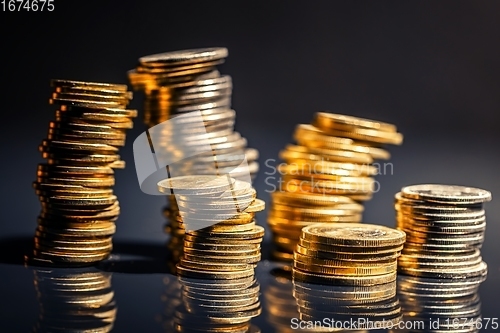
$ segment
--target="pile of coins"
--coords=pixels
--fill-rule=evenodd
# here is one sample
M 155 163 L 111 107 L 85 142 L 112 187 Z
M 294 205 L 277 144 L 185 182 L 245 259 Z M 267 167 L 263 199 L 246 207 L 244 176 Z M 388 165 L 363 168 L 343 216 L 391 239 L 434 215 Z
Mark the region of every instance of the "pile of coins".
M 102 260 L 109 256 L 112 248 L 112 236 L 115 231 L 115 221 L 119 214 L 119 204 L 117 198 L 113 193 L 114 177 L 113 169 L 124 168 L 125 164 L 118 154 L 119 147 L 125 144 L 126 130 L 133 127 L 132 118 L 138 114 L 135 110 L 127 110 L 126 107 L 132 96 L 125 85 L 58 80 L 53 80 L 51 85 L 55 88 L 49 103 L 58 106 L 54 121 L 50 122 L 48 136 L 38 148 L 47 162 L 38 166 L 36 180 L 33 184 L 42 206 L 35 237 L 34 257 L 38 260 L 49 263 L 86 264 Z
M 481 328 L 486 329 L 486 321 L 481 323 L 481 305 L 478 293 L 479 286 L 486 278 L 486 271 L 482 276 L 471 277 L 463 279 L 444 279 L 426 278 L 404 275 L 398 275 L 398 296 L 401 302 L 405 322 L 410 323 L 415 331 L 425 330 L 431 332 L 479 332 Z
M 303 323 L 309 323 L 309 327 L 304 324 L 305 331 L 328 332 L 343 329 L 350 332 L 360 329 L 384 329 L 393 327 L 402 320 L 403 315 L 400 303 L 396 295 L 396 281 L 372 286 L 331 286 L 306 283 L 294 280 L 293 285 L 293 293 L 299 310 L 299 318 Z
M 40 314 L 34 330 L 36 332 L 110 332 L 113 327 L 117 310 L 111 283 L 111 274 L 91 268 L 86 269 L 66 269 L 48 270 L 38 269 L 34 271 L 35 277 L 34 281 L 40 308 Z
M 298 145 L 289 145 L 280 153 L 280 157 L 286 162 L 278 167 L 281 178 L 278 190 L 272 194 L 272 205 L 268 217 L 268 222 L 273 233 L 275 248 L 274 258 L 289 261 L 293 260 L 293 253 L 303 227 L 314 223 L 329 222 L 361 222 L 363 207 L 362 202 L 369 200 L 377 189 L 377 183 L 373 178 L 379 171 L 374 163 L 376 159 L 389 159 L 391 154 L 383 148 L 384 144 L 401 144 L 403 138 L 394 125 L 377 121 L 323 112 L 315 113 L 312 124 L 300 124 L 295 128 L 294 138 Z
M 405 233 L 401 231 L 382 226 L 367 224 L 343 223 L 318 223 L 303 228 L 299 242 L 294 253 L 293 272 L 294 280 L 329 285 L 368 286 L 388 283 L 396 280 L 397 261 L 405 241 Z
M 175 313 L 181 327 L 200 328 L 209 324 L 238 331 L 248 329 L 250 319 L 258 315 L 261 310 L 259 299 L 259 286 L 255 279 L 254 269 L 261 258 L 260 247 L 264 234 L 264 229 L 255 224 L 255 213 L 265 209 L 264 201 L 256 199 L 256 191 L 249 183 L 233 179 L 227 175 L 223 176 L 198 175 L 168 178 L 158 183 L 159 191 L 165 193 L 173 193 L 176 198 L 176 214 L 172 217 L 185 232 L 182 257 L 176 268 L 181 282 L 187 285 L 187 291 L 183 294 L 185 310 Z
M 195 175 L 217 175 L 230 174 L 232 178 L 248 181 L 255 178 L 259 168 L 257 149 L 247 148 L 247 140 L 234 130 L 236 112 L 231 109 L 232 81 L 230 76 L 220 74 L 216 66 L 223 63 L 228 55 L 227 48 L 204 48 L 169 52 L 141 57 L 136 69 L 129 71 L 129 79 L 134 89 L 143 91 L 145 95 L 144 108 L 144 122 L 155 131 L 151 138 L 156 154 L 173 154 L 183 158 L 169 168 L 170 176 Z M 165 230 L 171 236 L 168 243 L 172 262 L 177 262 L 182 255 L 182 248 L 184 232 L 172 216 L 176 215 L 175 196 L 170 196 L 164 214 L 168 220 Z M 171 124 L 165 122 L 181 116 L 187 121 L 177 121 Z M 187 150 L 194 154 L 186 154 Z
M 430 184 L 404 187 L 396 196 L 395 208 L 398 229 L 403 230 L 407 235 L 407 240 L 397 266 L 402 274 L 430 278 L 459 279 L 483 276 L 487 270 L 487 265 L 482 260 L 480 249 L 483 242 L 486 225 L 485 212 L 483 208 L 483 203 L 491 200 L 491 192 L 475 188 L 459 186 Z

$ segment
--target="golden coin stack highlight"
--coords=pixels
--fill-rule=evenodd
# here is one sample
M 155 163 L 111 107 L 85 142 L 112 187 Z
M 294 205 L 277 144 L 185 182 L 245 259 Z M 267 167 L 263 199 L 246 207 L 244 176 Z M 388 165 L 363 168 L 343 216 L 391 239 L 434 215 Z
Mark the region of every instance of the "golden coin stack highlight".
M 349 223 L 318 223 L 303 228 L 299 242 L 294 253 L 293 270 L 293 279 L 298 281 L 328 285 L 369 286 L 389 283 L 396 280 L 397 262 L 405 241 L 405 233 L 399 230 L 377 225 Z
M 38 332 L 110 332 L 113 327 L 117 310 L 111 283 L 111 274 L 93 269 L 73 269 L 69 270 L 59 269 L 55 271 L 38 269 L 34 271 L 35 277 L 34 281 L 40 308 L 40 316 L 33 331 Z
M 362 202 L 369 200 L 377 189 L 374 177 L 379 171 L 374 163 L 375 159 L 390 159 L 390 153 L 383 148 L 384 144 L 401 144 L 403 138 L 394 125 L 377 121 L 323 112 L 317 112 L 311 124 L 301 124 L 296 127 L 294 134 L 296 145 L 289 145 L 280 152 L 280 157 L 286 162 L 278 167 L 278 171 L 282 178 L 277 191 L 272 194 L 272 203 L 268 218 L 268 222 L 273 233 L 273 240 L 275 245 L 274 258 L 292 262 L 293 253 L 303 227 L 314 223 L 361 222 L 363 208 Z
M 118 154 L 119 147 L 125 144 L 126 130 L 133 127 L 132 118 L 138 114 L 135 110 L 127 110 L 126 107 L 132 96 L 126 85 L 58 80 L 52 80 L 54 91 L 49 103 L 58 106 L 54 121 L 50 122 L 48 135 L 39 148 L 46 162 L 38 166 L 36 180 L 33 184 L 42 206 L 35 235 L 34 258 L 40 262 L 78 265 L 96 262 L 108 257 L 112 248 L 112 236 L 115 231 L 115 222 L 119 214 L 119 203 L 112 189 L 114 182 L 114 168 L 124 168 L 125 164 Z
M 207 325 L 215 330 L 224 328 L 244 331 L 250 327 L 250 320 L 261 312 L 259 297 L 259 285 L 255 278 L 254 268 L 261 259 L 260 247 L 264 234 L 264 229 L 255 224 L 255 213 L 265 209 L 264 201 L 256 198 L 256 191 L 249 183 L 233 179 L 228 176 L 215 176 L 199 175 L 174 177 L 158 182 L 159 191 L 165 193 L 173 191 L 176 198 L 176 215 L 172 216 L 185 231 L 183 254 L 177 266 L 177 272 L 183 285 L 183 308 L 176 313 L 179 327 L 185 329 L 201 329 Z
M 407 240 L 398 263 L 398 269 L 403 274 L 428 278 L 461 279 L 486 275 L 487 265 L 482 259 L 480 250 L 483 242 L 486 225 L 485 211 L 483 207 L 483 203 L 491 200 L 491 193 L 482 189 L 460 186 L 429 184 L 404 187 L 397 195 L 395 204 L 397 224 L 397 228 L 407 233 Z
M 230 173 L 233 178 L 246 177 L 249 171 L 253 180 L 258 171 L 258 150 L 247 147 L 247 140 L 234 130 L 236 112 L 231 109 L 232 81 L 230 76 L 220 74 L 216 67 L 224 62 L 229 53 L 226 48 L 205 48 L 169 52 L 141 57 L 138 66 L 127 74 L 134 89 L 145 93 L 144 110 L 144 121 L 149 128 L 168 120 L 177 115 L 183 115 L 195 111 L 200 113 L 205 125 L 205 132 L 200 134 L 187 125 L 180 128 L 166 128 L 157 135 L 158 142 L 171 142 L 173 131 L 176 135 L 197 144 L 210 144 L 212 151 L 208 154 L 200 154 L 176 164 L 173 176 L 188 175 L 220 175 Z M 175 196 L 170 196 L 164 214 L 168 221 L 164 230 L 171 236 L 168 245 L 173 262 L 177 262 L 182 255 L 183 233 L 176 220 L 172 218 L 176 213 Z M 167 145 L 165 149 L 176 150 L 175 145 Z M 246 159 L 247 165 L 241 164 Z

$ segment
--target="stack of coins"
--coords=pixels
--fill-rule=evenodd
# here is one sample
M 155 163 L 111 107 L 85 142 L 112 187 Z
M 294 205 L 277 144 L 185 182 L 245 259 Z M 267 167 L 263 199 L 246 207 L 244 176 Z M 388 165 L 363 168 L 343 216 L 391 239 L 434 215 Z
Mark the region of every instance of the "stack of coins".
M 396 296 L 396 281 L 373 286 L 330 286 L 306 283 L 294 280 L 293 287 L 293 292 L 299 311 L 299 318 L 302 323 L 302 327 L 317 332 L 330 332 L 343 329 L 350 332 L 360 329 L 385 329 L 393 327 L 403 318 L 400 302 Z
M 181 277 L 180 281 L 188 286 L 188 292 L 183 294 L 185 308 L 175 313 L 180 327 L 199 329 L 208 324 L 215 326 L 214 332 L 219 329 L 248 329 L 250 319 L 260 313 L 259 286 L 256 282 L 254 268 L 261 258 L 260 247 L 265 230 L 255 224 L 255 213 L 264 209 L 264 201 L 255 198 L 256 193 L 250 183 L 236 180 L 227 176 L 215 176 L 199 175 L 168 178 L 158 183 L 159 192 L 175 194 L 177 214 L 172 216 L 185 231 L 183 255 L 177 266 L 177 272 Z
M 304 227 L 294 254 L 293 273 L 294 280 L 329 285 L 368 286 L 388 283 L 396 280 L 397 259 L 405 241 L 405 233 L 401 231 L 382 226 L 366 224 L 340 223 L 320 223 Z
M 217 161 L 218 174 L 223 174 L 231 172 L 232 178 L 237 178 L 238 168 L 245 156 L 249 167 L 242 172 L 246 175 L 249 170 L 254 177 L 259 167 L 257 162 L 258 152 L 254 149 L 246 149 L 247 142 L 238 132 L 234 132 L 235 112 L 231 108 L 232 81 L 230 76 L 226 75 L 221 76 L 215 67 L 223 63 L 228 54 L 227 48 L 204 48 L 175 51 L 141 57 L 136 69 L 129 71 L 129 79 L 134 89 L 143 91 L 145 95 L 144 112 L 144 121 L 149 127 L 153 127 L 168 120 L 177 115 L 185 115 L 191 112 L 199 112 L 205 123 L 205 127 L 203 132 L 196 131 L 186 123 L 180 128 L 171 128 L 162 125 L 162 131 L 156 132 L 156 140 L 161 143 L 172 142 L 172 130 L 185 139 L 211 145 L 214 152 L 209 156 L 198 156 L 186 161 L 178 172 L 186 174 L 214 174 L 212 164 Z M 166 145 L 165 149 L 175 149 Z
M 278 190 L 272 194 L 272 204 L 268 219 L 276 249 L 273 256 L 277 259 L 293 261 L 293 251 L 299 238 L 302 227 L 315 223 L 326 222 L 360 222 L 363 210 L 362 202 L 369 200 L 378 189 L 377 183 L 373 178 L 379 171 L 378 165 L 373 162 L 377 159 L 389 159 L 391 154 L 383 148 L 384 144 L 401 144 L 403 138 L 394 125 L 377 121 L 323 112 L 315 114 L 312 124 L 301 124 L 297 126 L 294 135 L 297 145 L 288 145 L 279 155 L 286 162 L 277 168 L 281 178 Z
M 52 80 L 54 91 L 50 103 L 58 106 L 55 121 L 50 122 L 48 135 L 39 148 L 46 163 L 38 165 L 36 180 L 33 184 L 42 206 L 35 237 L 34 255 L 37 260 L 49 263 L 86 264 L 105 259 L 110 254 L 112 246 L 112 236 L 116 230 L 114 222 L 119 216 L 119 206 L 117 198 L 113 193 L 114 168 L 124 168 L 124 163 L 118 154 L 118 147 L 125 145 L 126 130 L 133 127 L 132 119 L 138 113 L 134 110 L 127 110 L 126 107 L 132 96 L 125 85 L 57 80 Z
M 34 271 L 35 277 L 34 281 L 40 307 L 39 319 L 35 327 L 35 332 L 111 332 L 117 313 L 111 282 L 111 273 L 102 272 L 95 269 L 89 268 L 87 269 L 69 269 L 46 270 L 38 269 Z
M 160 128 L 156 127 L 153 140 L 160 144 L 153 143 L 156 154 L 167 152 L 183 156 L 183 160 L 170 167 L 170 176 L 195 175 L 210 175 L 231 174 L 231 177 L 246 181 L 249 173 L 251 180 L 255 178 L 259 168 L 257 149 L 247 148 L 247 141 L 239 133 L 234 131 L 235 111 L 231 109 L 232 80 L 230 76 L 219 73 L 215 66 L 223 63 L 228 54 L 227 48 L 204 48 L 169 52 L 142 57 L 136 69 L 129 71 L 129 79 L 134 89 L 143 91 L 145 95 L 144 110 L 144 121 L 149 128 L 162 123 Z M 168 204 L 163 211 L 168 220 L 165 230 L 171 236 L 167 245 L 171 254 L 171 259 L 175 262 L 182 256 L 183 232 L 175 219 L 176 210 L 175 197 L 170 195 Z M 192 126 L 193 122 L 186 122 L 176 127 L 163 123 L 179 115 L 186 117 L 193 113 L 192 120 L 203 119 L 203 127 Z M 191 151 L 196 149 L 197 145 L 205 148 L 208 144 L 211 151 L 185 157 L 186 146 Z
M 259 285 L 254 276 L 248 276 L 243 278 L 231 279 L 205 279 L 178 277 L 181 285 L 181 297 L 182 303 L 176 310 L 174 316 L 175 332 L 226 332 L 257 333 L 261 332 L 256 325 L 251 324 L 251 319 L 259 315 L 261 311 L 259 300 Z
M 396 196 L 396 207 L 397 228 L 407 233 L 407 240 L 398 263 L 398 268 L 401 273 L 409 275 L 430 278 L 460 279 L 472 277 L 483 276 L 487 269 L 486 263 L 482 261 L 480 250 L 483 242 L 486 224 L 485 213 L 483 203 L 491 200 L 491 192 L 475 188 L 459 186 L 430 184 L 404 187 Z
M 481 322 L 481 305 L 478 293 L 479 286 L 486 278 L 486 271 L 484 275 L 462 279 L 444 279 L 426 278 L 403 275 L 398 275 L 398 296 L 401 302 L 404 319 L 409 329 L 404 332 L 415 332 L 425 330 L 429 332 L 479 332 L 481 328 L 486 329 L 486 321 Z
M 291 327 L 292 320 L 299 318 L 299 312 L 293 296 L 293 286 L 290 266 L 286 266 L 273 268 L 270 272 L 270 279 L 266 291 L 263 296 L 265 301 L 266 308 L 267 320 L 272 326 L 275 333 L 301 333 L 308 332 L 308 330 L 295 329 Z

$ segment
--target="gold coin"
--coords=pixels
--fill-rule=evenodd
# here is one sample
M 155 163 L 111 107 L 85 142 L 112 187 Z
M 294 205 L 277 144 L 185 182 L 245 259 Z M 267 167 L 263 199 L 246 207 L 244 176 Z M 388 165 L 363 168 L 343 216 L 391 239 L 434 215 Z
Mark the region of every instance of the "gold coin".
M 302 238 L 314 242 L 335 245 L 364 247 L 382 247 L 402 245 L 405 241 L 405 233 L 399 230 L 377 225 L 365 224 L 318 224 L 305 227 L 302 231 Z
M 336 114 L 324 112 L 317 112 L 314 118 L 314 122 L 320 123 L 325 127 L 331 128 L 335 128 L 338 126 L 348 126 L 352 128 L 364 128 L 384 131 L 391 132 L 397 132 L 397 127 L 391 124 L 378 121 L 350 116 L 346 115 Z
M 314 148 L 302 146 L 292 145 L 288 144 L 283 152 L 289 156 L 305 156 L 309 155 L 309 159 L 314 160 L 322 160 L 344 162 L 349 162 L 363 164 L 369 164 L 373 162 L 373 160 L 369 154 L 365 153 L 361 153 L 352 151 L 348 151 L 336 149 L 318 148 Z
M 318 283 L 328 285 L 337 285 L 360 286 L 369 286 L 382 284 L 391 282 L 396 280 L 396 272 L 389 273 L 381 275 L 369 276 L 331 276 L 319 274 L 315 274 L 307 272 L 294 268 L 292 272 L 293 279 L 298 281 L 314 283 Z
M 158 187 L 160 192 L 168 194 L 172 191 L 176 190 L 187 191 L 194 194 L 201 192 L 202 193 L 219 193 L 228 190 L 234 182 L 234 179 L 224 176 L 216 176 L 201 175 L 197 176 L 182 176 L 170 178 L 163 180 L 158 183 Z
M 363 206 L 348 197 L 336 195 L 326 196 L 318 194 L 295 192 L 276 191 L 271 194 L 273 204 L 277 204 L 298 207 L 308 206 L 319 207 L 327 207 L 333 209 L 341 209 L 350 210 L 358 212 L 362 212 L 364 210 Z
M 297 252 L 294 252 L 293 259 L 304 264 L 309 264 L 317 266 L 334 267 L 371 267 L 385 265 L 397 265 L 396 258 L 380 260 L 368 260 L 364 262 L 358 261 L 347 260 L 329 259 L 325 259 L 308 256 L 301 254 Z
M 377 266 L 367 267 L 339 267 L 327 266 L 311 264 L 306 264 L 295 260 L 293 267 L 302 271 L 321 274 L 344 276 L 342 275 L 353 276 L 369 276 L 385 274 L 391 273 L 396 271 L 397 267 L 397 263 L 390 264 Z
M 356 253 L 373 254 L 392 253 L 400 251 L 403 249 L 403 245 L 391 246 L 357 246 L 347 245 L 349 246 L 341 245 L 320 243 L 304 239 L 301 234 L 298 244 L 303 247 L 313 250 L 336 253 L 336 252 L 345 253 Z
M 350 260 L 358 262 L 376 262 L 382 260 L 386 260 L 397 259 L 400 255 L 401 251 L 385 252 L 380 253 L 378 252 L 374 253 L 352 252 L 343 252 L 337 251 L 333 252 L 329 252 L 306 248 L 297 243 L 297 245 L 294 251 L 302 255 L 320 259 L 339 260 Z
M 292 159 L 288 161 L 288 165 L 281 164 L 278 169 L 284 168 L 283 173 L 292 175 L 293 174 L 302 172 L 328 174 L 337 175 L 344 174 L 348 176 L 370 176 L 378 174 L 378 170 L 375 166 L 367 164 L 360 164 L 344 162 L 334 162 L 326 160 L 321 160 L 315 161 L 308 158 L 298 158 L 296 159 Z

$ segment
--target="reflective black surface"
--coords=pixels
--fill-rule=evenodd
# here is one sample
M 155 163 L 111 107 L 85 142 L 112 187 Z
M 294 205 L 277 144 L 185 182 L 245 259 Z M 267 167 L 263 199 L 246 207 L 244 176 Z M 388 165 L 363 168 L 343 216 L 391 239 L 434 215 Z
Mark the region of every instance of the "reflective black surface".
M 193 290 L 200 292 L 199 286 L 214 284 L 214 281 L 196 281 L 181 280 L 170 274 L 166 257 L 165 244 L 123 243 L 117 242 L 113 256 L 108 260 L 94 267 L 80 268 L 54 268 L 23 266 L 22 254 L 29 246 L 31 240 L 27 237 L 2 242 L 2 262 L 1 267 L 4 282 L 0 288 L 4 300 L 2 312 L 2 329 L 7 332 L 29 331 L 44 332 L 61 331 L 74 332 L 92 329 L 96 332 L 127 332 L 133 331 L 154 332 L 173 332 L 175 325 L 183 324 L 185 329 L 202 329 L 207 332 L 221 326 L 211 321 L 183 321 L 178 318 L 200 307 L 192 297 L 186 304 L 186 286 L 199 289 L 190 289 L 190 298 Z M 460 322 L 467 318 L 494 318 L 499 315 L 495 305 L 497 300 L 493 291 L 500 275 L 498 267 L 490 266 L 489 276 L 476 293 L 480 280 L 449 281 L 414 278 L 400 275 L 398 281 L 398 295 L 394 297 L 392 290 L 396 283 L 372 287 L 336 287 L 292 281 L 290 270 L 279 263 L 262 260 L 256 270 L 256 277 L 260 286 L 261 313 L 251 320 L 253 332 L 299 332 L 300 320 L 322 320 L 327 317 L 329 325 L 341 320 L 373 325 L 378 319 L 424 321 L 428 332 L 431 321 L 441 317 L 441 329 L 446 325 L 445 318 L 459 318 Z M 237 324 L 232 332 L 239 332 Z M 495 331 L 491 328 L 483 331 Z

